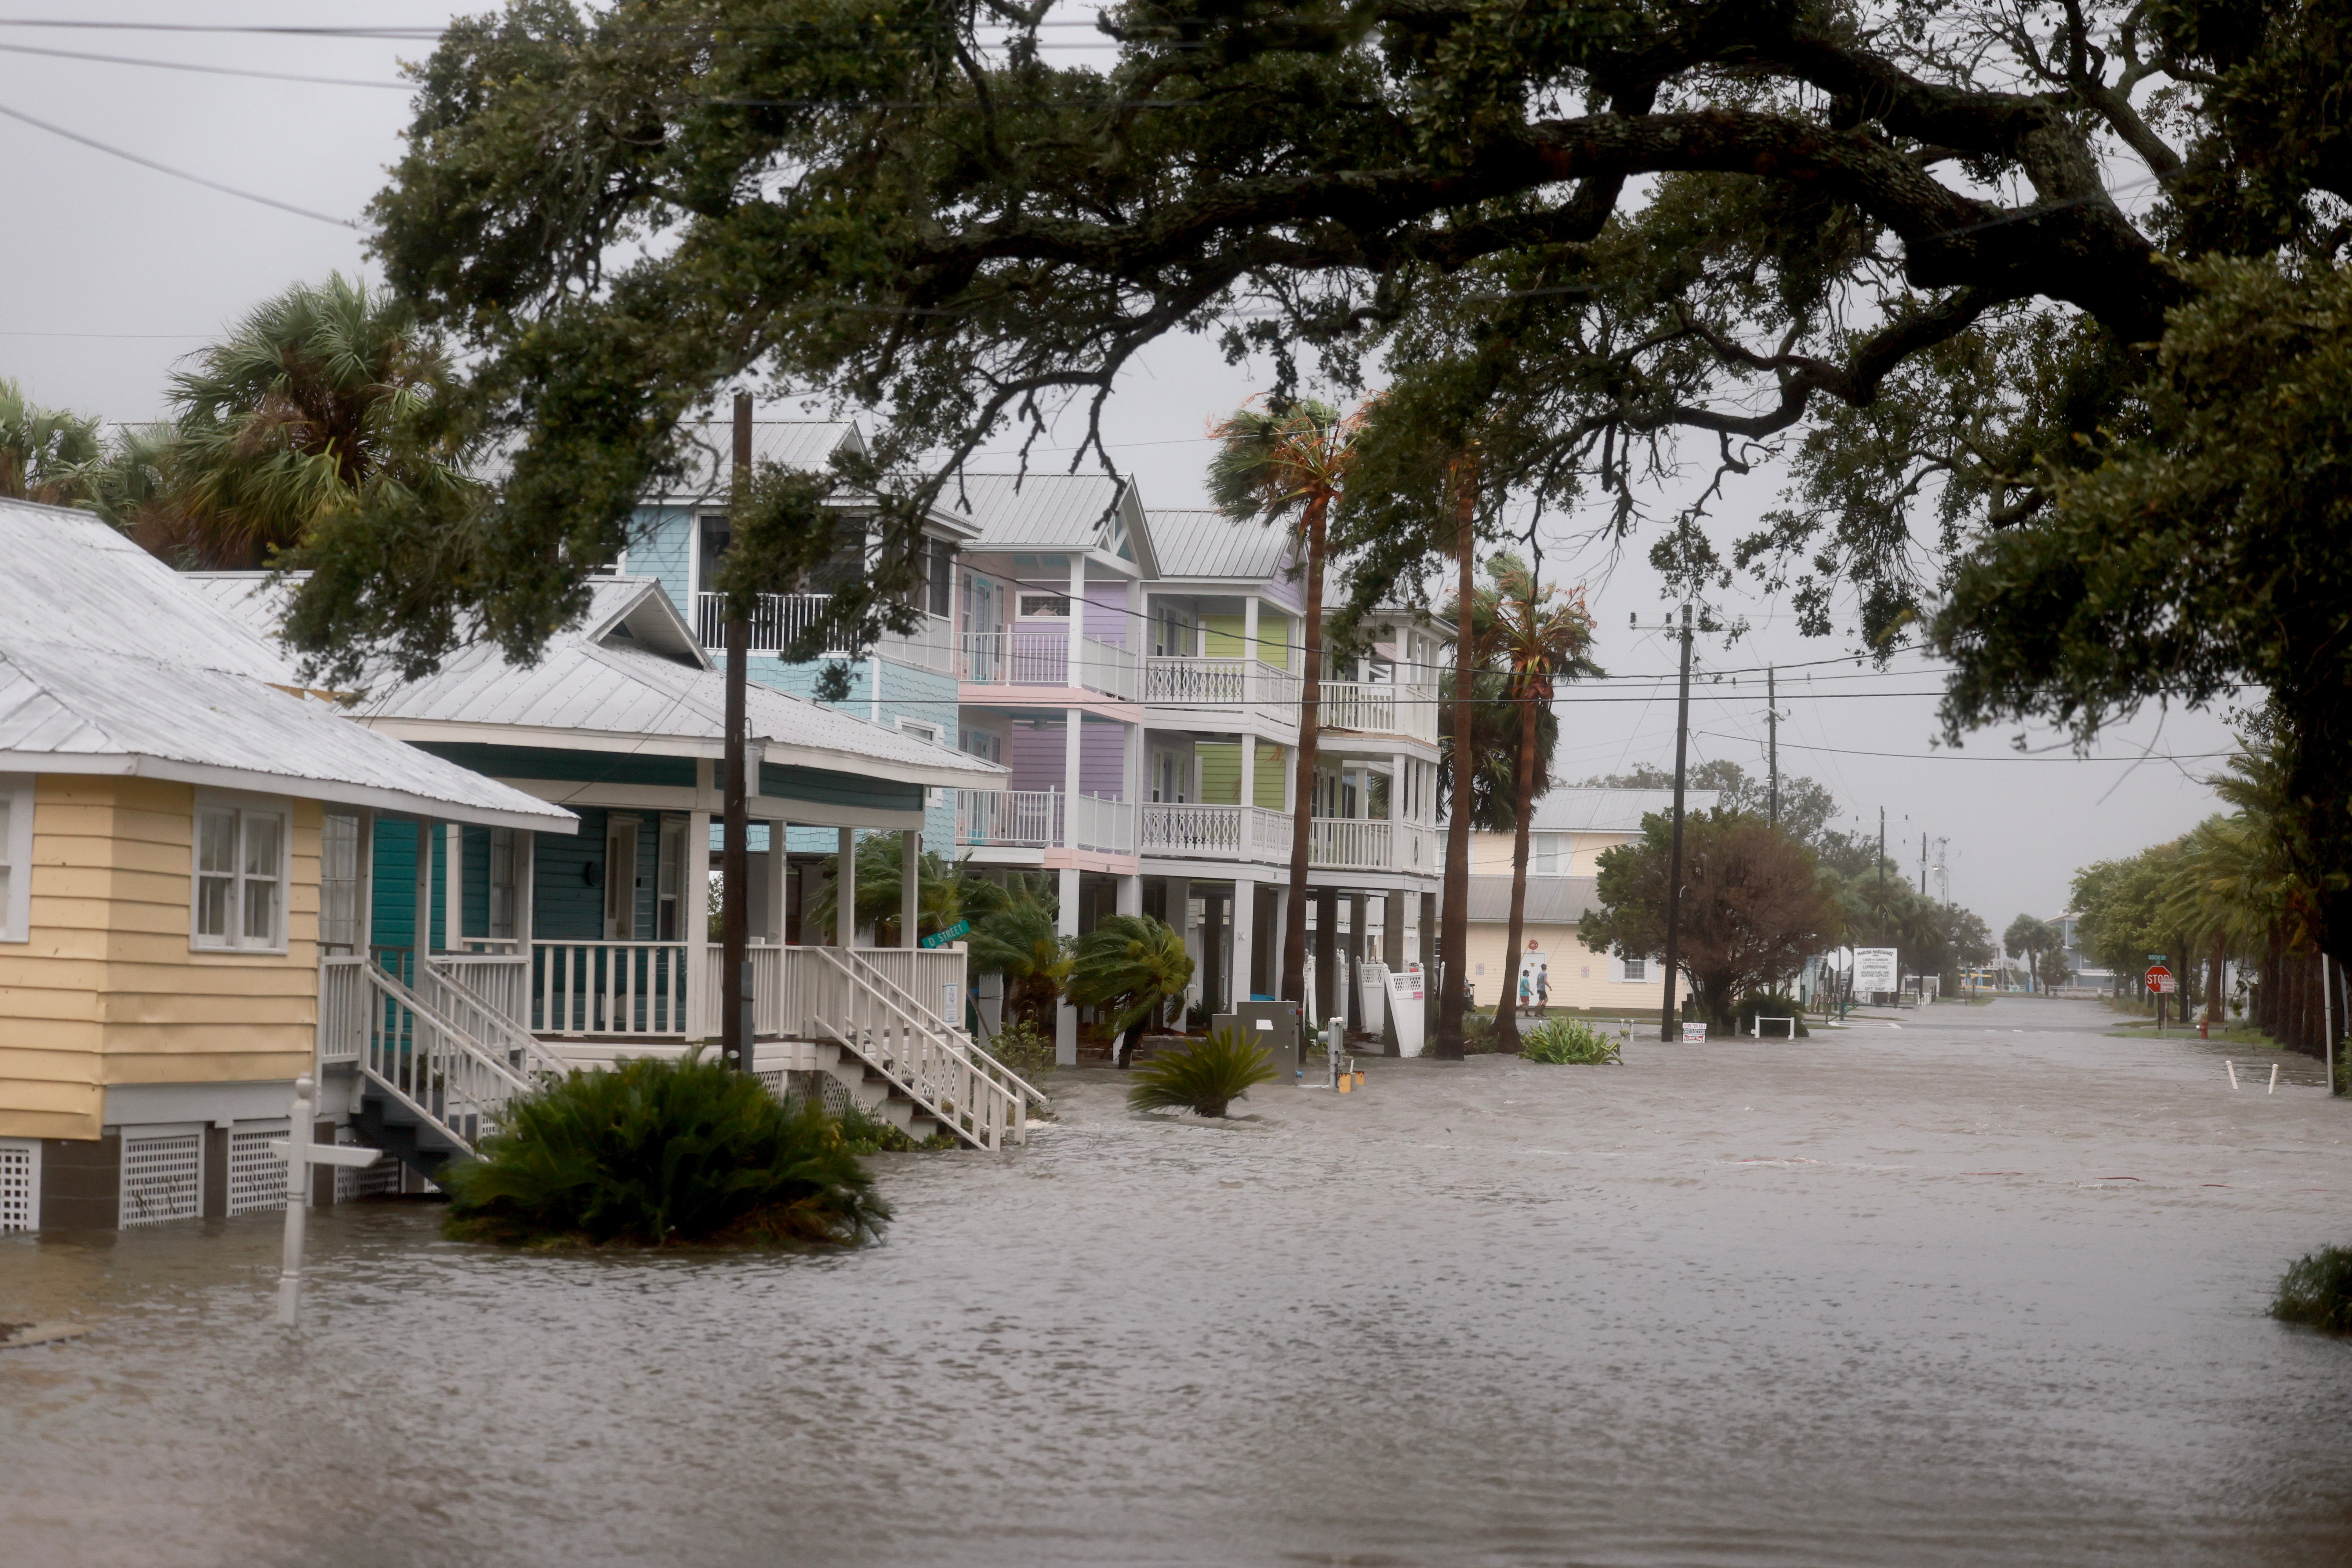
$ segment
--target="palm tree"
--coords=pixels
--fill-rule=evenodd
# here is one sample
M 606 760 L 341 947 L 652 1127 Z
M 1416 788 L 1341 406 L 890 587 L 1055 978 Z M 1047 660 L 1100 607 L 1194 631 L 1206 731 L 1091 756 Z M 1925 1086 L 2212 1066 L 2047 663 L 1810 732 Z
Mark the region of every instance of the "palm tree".
M 1468 773 L 1457 766 L 1454 795 L 1449 798 L 1446 847 L 1441 899 L 1439 1026 L 1432 1054 L 1439 1059 L 1464 1059 L 1467 966 L 1469 837 L 1472 814 L 1462 791 Z M 1465 447 L 1447 466 L 1446 482 L 1454 500 L 1456 531 L 1454 552 L 1459 574 L 1455 609 L 1455 658 L 1453 699 L 1453 749 L 1457 758 L 1471 755 L 1475 731 L 1476 644 L 1475 621 L 1476 515 L 1479 489 L 1477 453 L 1475 443 Z
M 1235 520 L 1292 518 L 1303 546 L 1306 597 L 1299 734 L 1294 773 L 1294 819 L 1279 996 L 1304 1005 L 1304 963 L 1322 662 L 1322 610 L 1328 522 L 1331 510 L 1343 492 L 1362 424 L 1361 415 L 1344 418 L 1331 405 L 1311 399 L 1294 403 L 1281 415 L 1242 407 L 1211 432 L 1219 446 L 1209 465 L 1209 489 L 1215 506 Z
M 1113 1062 L 1121 1069 L 1129 1067 L 1137 1041 L 1170 999 L 1182 996 L 1195 968 L 1180 935 L 1168 925 L 1148 915 L 1114 915 L 1076 940 L 1065 996 L 1071 1004 L 1111 1009 L 1110 1030 L 1118 1038 Z
M 1534 571 L 1517 555 L 1503 552 L 1487 564 L 1492 587 L 1481 593 L 1483 613 L 1474 617 L 1480 663 L 1500 664 L 1509 671 L 1505 693 L 1517 727 L 1513 807 L 1514 855 L 1508 942 L 1494 1027 L 1499 1049 L 1516 1052 L 1519 1045 L 1516 1011 L 1533 802 L 1550 784 L 1548 766 L 1539 770 L 1538 720 L 1549 708 L 1559 679 L 1601 673 L 1588 657 L 1595 628 L 1580 588 L 1565 594 L 1539 584 Z
M 404 304 L 335 274 L 323 285 L 298 284 L 258 307 L 172 379 L 175 437 L 165 464 L 176 503 L 187 520 L 184 549 L 209 564 L 256 566 L 304 542 L 322 521 L 362 504 L 445 504 L 473 488 L 463 470 L 464 450 L 423 430 L 423 416 L 450 385 L 451 368 L 438 343 L 416 329 Z
M 103 456 L 97 420 L 68 412 L 42 407 L 28 401 L 16 383 L 0 378 L 0 499 L 24 500 L 60 506 L 76 504 L 86 495 L 89 468 Z
M 969 964 L 971 974 L 1002 973 L 1006 981 L 1005 1009 L 1007 1017 L 1019 1019 L 1039 1033 L 1045 1033 L 1070 971 L 1070 958 L 1056 927 L 1055 909 L 1046 891 L 1023 879 L 1008 889 L 1005 900 L 982 916 L 970 937 Z

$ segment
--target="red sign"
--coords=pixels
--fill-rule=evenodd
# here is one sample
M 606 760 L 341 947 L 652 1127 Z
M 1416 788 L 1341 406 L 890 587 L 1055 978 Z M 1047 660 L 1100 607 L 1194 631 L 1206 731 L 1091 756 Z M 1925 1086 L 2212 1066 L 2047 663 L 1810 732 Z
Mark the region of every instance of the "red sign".
M 2147 970 L 2145 978 L 2147 987 L 2153 993 L 2167 994 L 2178 991 L 2178 983 L 2171 971 L 2164 964 L 2154 964 Z

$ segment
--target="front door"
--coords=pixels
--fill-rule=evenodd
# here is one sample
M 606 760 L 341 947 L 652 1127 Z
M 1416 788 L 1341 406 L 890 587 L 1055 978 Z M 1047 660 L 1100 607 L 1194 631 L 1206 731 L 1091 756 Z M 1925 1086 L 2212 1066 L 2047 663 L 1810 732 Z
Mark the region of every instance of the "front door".
M 605 844 L 604 890 L 604 937 L 606 941 L 631 942 L 636 940 L 636 873 L 638 825 L 635 818 L 614 818 L 608 821 Z

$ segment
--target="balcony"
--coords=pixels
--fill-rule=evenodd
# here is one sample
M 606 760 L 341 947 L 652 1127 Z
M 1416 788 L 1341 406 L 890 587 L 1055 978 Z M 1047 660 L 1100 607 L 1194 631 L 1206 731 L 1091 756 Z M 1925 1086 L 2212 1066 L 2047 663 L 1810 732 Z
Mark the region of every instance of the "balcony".
M 1302 684 L 1297 675 L 1256 658 L 1176 657 L 1152 657 L 1143 661 L 1142 701 L 1152 705 L 1208 709 L 1238 709 L 1250 706 L 1266 707 L 1295 724 Z
M 750 625 L 749 653 L 777 655 L 823 623 L 830 608 L 831 595 L 808 594 L 761 595 Z M 952 623 L 946 617 L 924 614 L 919 625 L 910 632 L 885 631 L 871 649 L 877 656 L 908 667 L 949 675 L 955 667 Z M 724 596 L 707 593 L 697 595 L 696 626 L 698 638 L 706 651 L 719 652 L 727 647 Z M 824 656 L 840 657 L 842 650 L 828 648 Z
M 1435 745 L 1438 736 L 1438 689 L 1433 684 L 1393 682 L 1343 682 L 1323 681 L 1319 719 L 1323 731 L 1370 735 L 1395 736 Z
M 1088 690 L 1123 701 L 1135 700 L 1139 686 L 1137 656 L 1129 650 L 1089 637 L 1078 637 L 1075 654 L 1067 630 L 1058 629 L 965 634 L 961 644 L 961 679 L 967 685 L 1013 688 L 1028 687 Z
M 1139 806 L 1140 854 L 1150 857 L 1286 866 L 1291 850 L 1293 826 L 1289 814 L 1257 807 L 1223 805 L 1149 804 Z M 1316 818 L 1309 845 L 1310 868 L 1320 870 L 1395 872 L 1435 877 L 1442 869 L 1442 842 L 1437 829 L 1423 825 L 1385 820 Z
M 1090 795 L 1067 796 L 1057 791 L 998 791 L 960 789 L 956 793 L 958 847 L 1047 850 L 1066 848 L 1120 855 L 1136 854 L 1136 805 Z

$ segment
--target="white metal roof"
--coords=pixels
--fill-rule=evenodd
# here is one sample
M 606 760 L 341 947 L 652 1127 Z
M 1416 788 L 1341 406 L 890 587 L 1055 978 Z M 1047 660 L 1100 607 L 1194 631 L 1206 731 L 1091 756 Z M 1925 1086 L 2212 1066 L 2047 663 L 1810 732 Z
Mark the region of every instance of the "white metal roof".
M 552 637 L 536 665 L 514 665 L 494 644 L 472 644 L 451 656 L 437 672 L 418 681 L 374 687 L 353 710 L 364 721 L 409 739 L 483 742 L 601 750 L 626 748 L 646 754 L 721 756 L 724 750 L 724 677 L 693 644 L 658 581 L 620 577 L 594 580 L 591 609 L 579 624 Z M 748 732 L 767 763 L 829 769 L 902 783 L 953 787 L 1003 787 L 1007 769 L 821 704 L 752 683 L 747 693 Z M 273 629 L 281 615 L 279 595 L 262 574 L 213 574 L 210 586 L 257 628 Z M 647 635 L 665 626 L 679 629 L 675 640 Z
M 1154 540 L 1133 482 L 1099 474 L 966 474 L 948 478 L 939 494 L 934 510 L 977 524 L 980 532 L 970 548 L 985 552 L 1099 551 L 1128 560 L 1145 579 L 1157 576 L 1161 569 Z
M 1523 920 L 1530 924 L 1576 924 L 1599 905 L 1596 877 L 1528 876 L 1523 906 Z M 1513 879 L 1505 875 L 1474 874 L 1467 880 L 1468 919 L 1475 922 L 1506 922 L 1509 917 L 1509 900 Z
M 1236 520 L 1214 509 L 1154 509 L 1147 515 L 1163 581 L 1190 579 L 1264 583 L 1280 577 L 1291 567 L 1297 534 L 1288 520 Z
M 772 463 L 789 469 L 815 473 L 827 471 L 832 453 L 844 447 L 859 452 L 865 448 L 864 435 L 855 421 L 754 419 L 752 426 L 752 457 L 755 465 Z M 732 423 L 729 419 L 696 421 L 680 427 L 689 458 L 687 475 L 653 493 L 656 496 L 723 496 L 727 489 L 733 449 Z
M 1644 814 L 1671 814 L 1674 793 L 1669 789 L 1654 790 L 1555 787 L 1535 802 L 1530 828 L 1538 832 L 1620 832 L 1638 836 Z M 1686 816 L 1713 809 L 1720 797 L 1717 791 L 1686 790 L 1685 796 Z
M 0 770 L 156 777 L 428 815 L 447 819 L 568 833 L 577 825 L 573 815 L 367 729 L 331 701 L 297 693 L 284 652 L 209 603 L 205 595 L 88 513 L 0 500 L 0 568 L 9 590 L 0 604 Z

